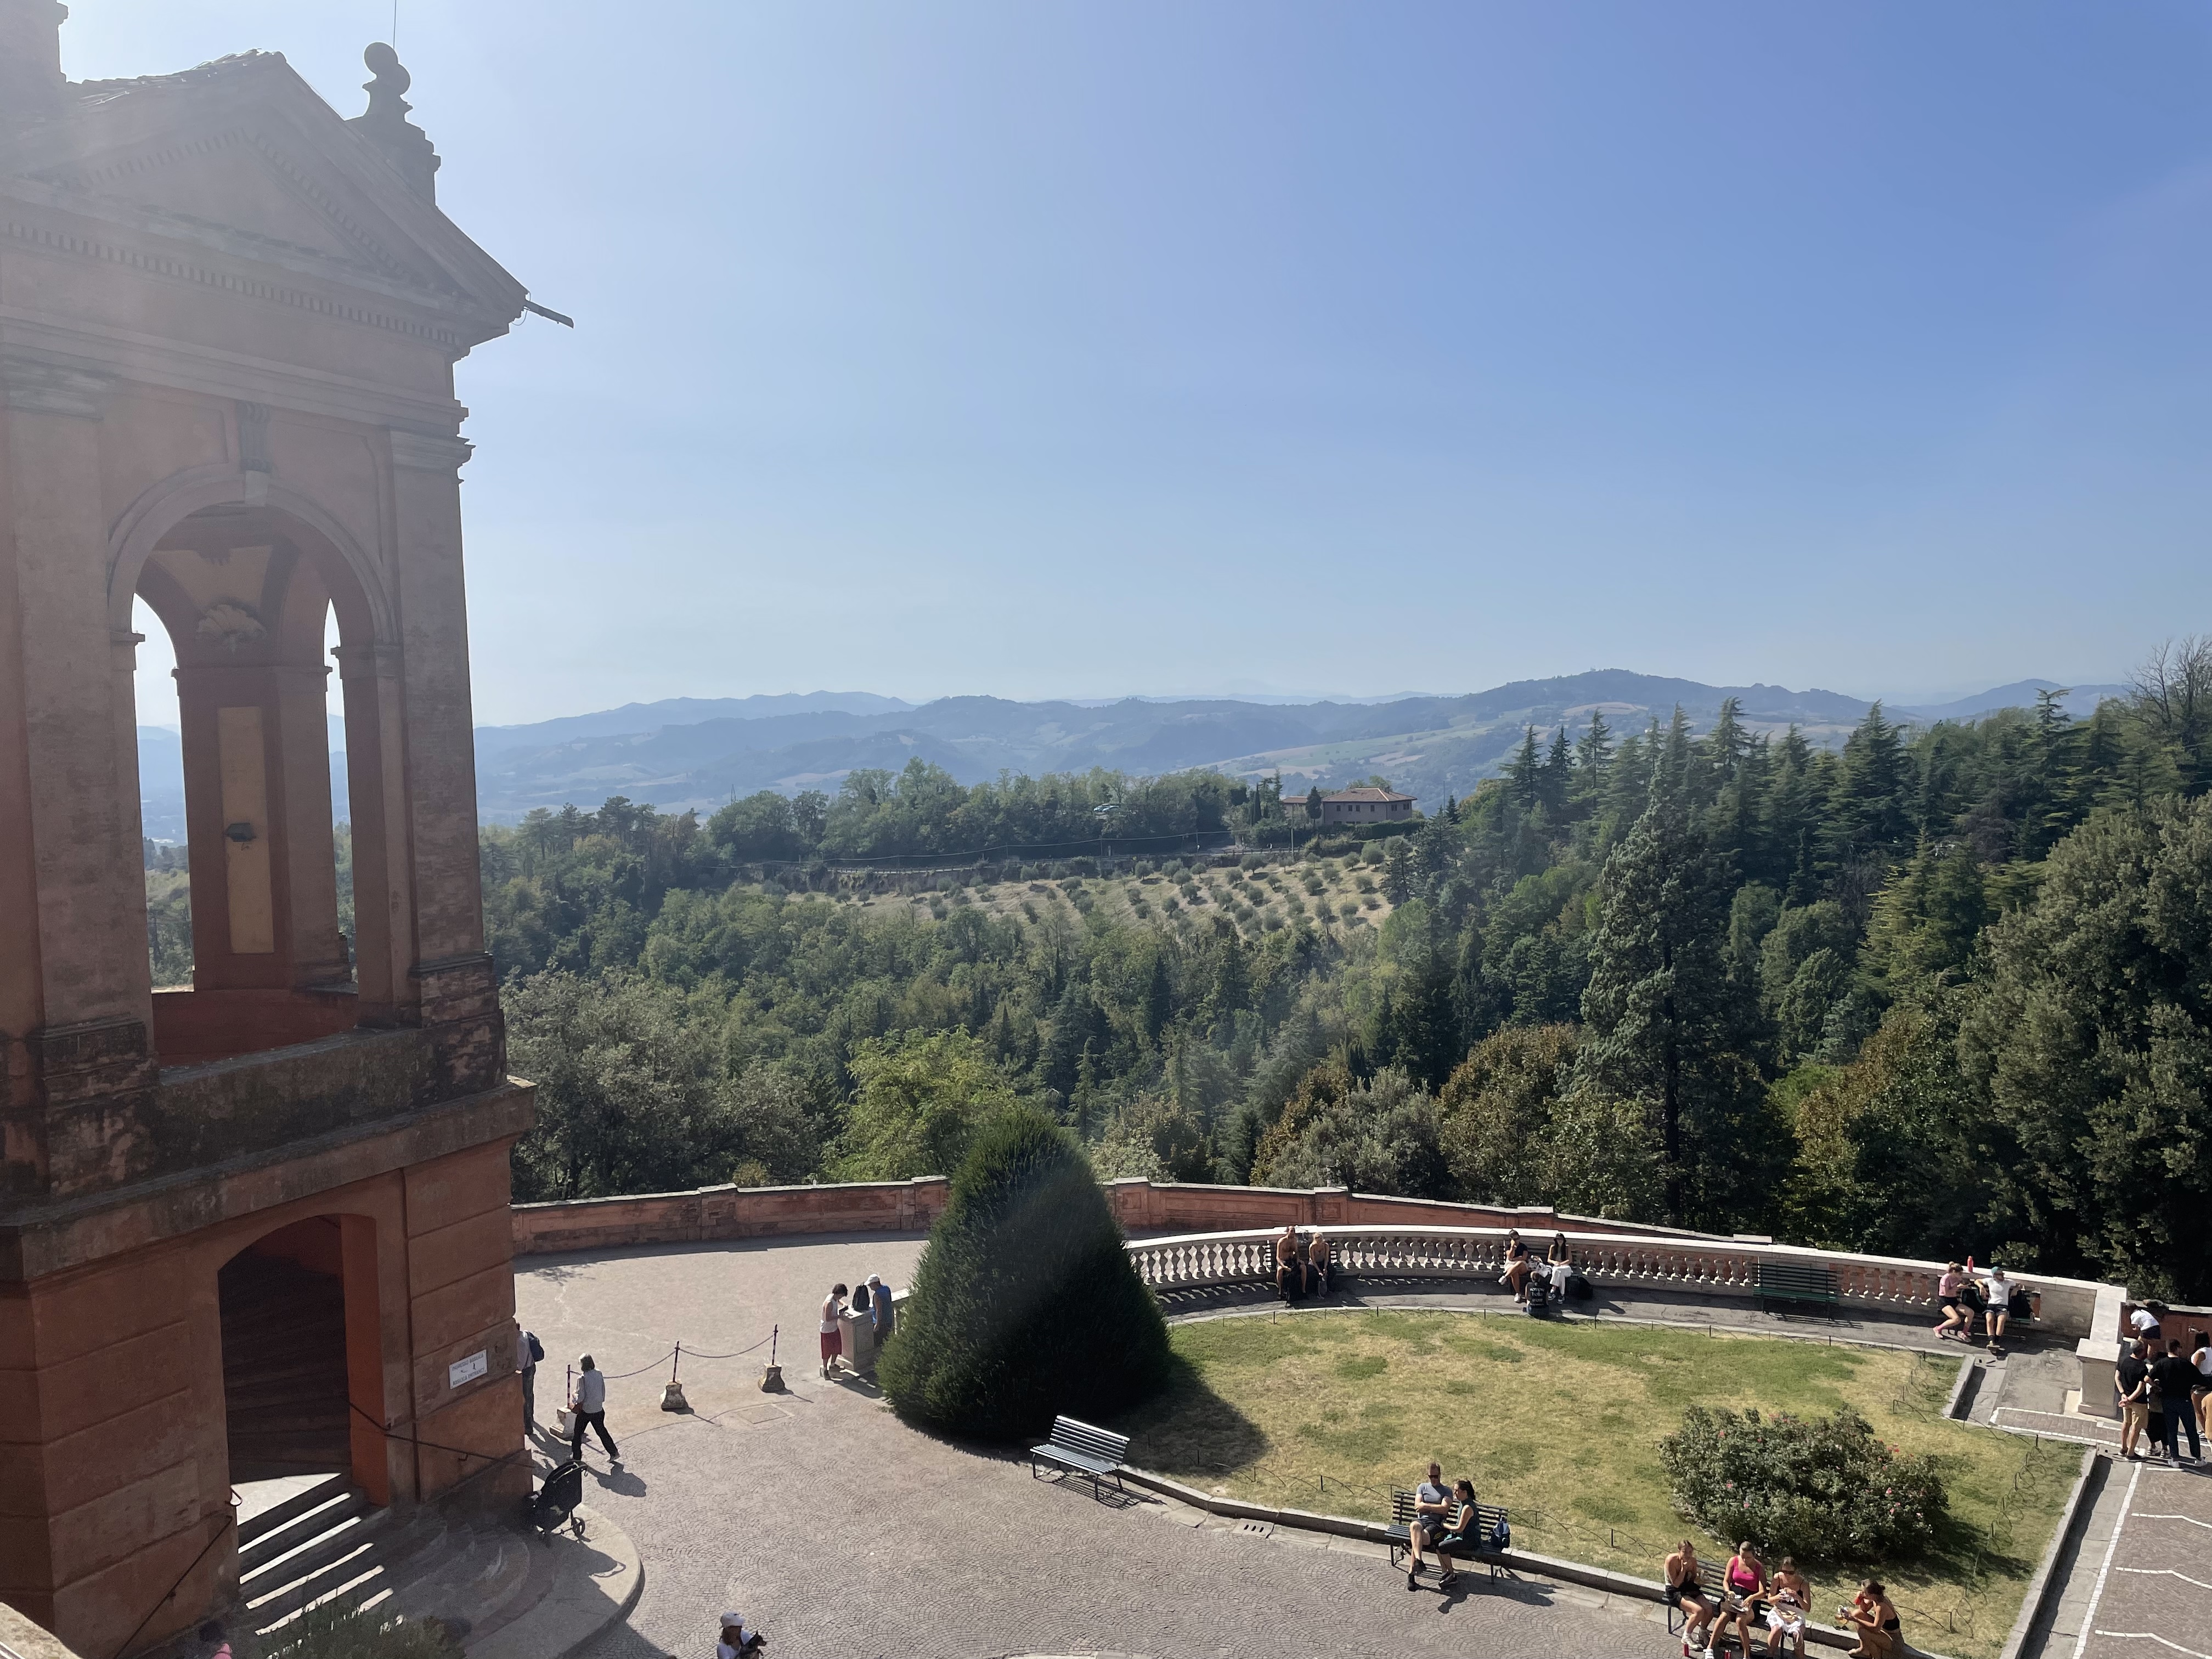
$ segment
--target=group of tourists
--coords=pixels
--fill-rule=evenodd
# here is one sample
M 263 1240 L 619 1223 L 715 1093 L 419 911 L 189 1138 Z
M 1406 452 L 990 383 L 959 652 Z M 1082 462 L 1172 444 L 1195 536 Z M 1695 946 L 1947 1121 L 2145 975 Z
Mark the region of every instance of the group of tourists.
M 1418 1589 L 1425 1551 L 1436 1554 L 1442 1570 L 1439 1584 L 1448 1590 L 1458 1582 L 1454 1557 L 1506 1547 L 1502 1538 L 1485 1539 L 1474 1487 L 1470 1480 L 1462 1478 L 1445 1485 L 1440 1464 L 1432 1462 L 1414 1494 L 1414 1511 L 1407 1524 L 1409 1559 L 1407 1589 Z
M 1714 1659 L 1725 1648 L 1733 1627 L 1744 1659 L 1751 1659 L 1754 1633 L 1762 1631 L 1769 1659 L 1778 1659 L 1794 1642 L 1800 1659 L 1803 1656 L 1812 1586 L 1787 1555 L 1770 1571 L 1747 1540 L 1740 1542 L 1721 1575 L 1717 1589 L 1709 1586 L 1692 1539 L 1685 1537 L 1662 1565 L 1668 1595 L 1684 1616 L 1683 1659 Z M 1850 1603 L 1838 1607 L 1838 1623 L 1853 1631 L 1856 1659 L 1893 1659 L 1903 1650 L 1900 1620 L 1881 1581 L 1867 1578 Z
M 1505 1267 L 1499 1281 L 1513 1290 L 1516 1303 L 1532 1305 L 1533 1310 L 1540 1312 L 1544 1302 L 1563 1302 L 1571 1294 L 1585 1297 L 1591 1294 L 1588 1283 L 1574 1267 L 1565 1234 L 1557 1231 L 1540 1261 L 1522 1240 L 1516 1229 L 1509 1229 L 1504 1249 Z
M 876 1345 L 879 1347 L 892 1334 L 896 1316 L 892 1294 L 878 1274 L 871 1273 L 857 1290 L 850 1290 L 843 1281 L 835 1284 L 822 1303 L 819 1322 L 821 1376 L 830 1377 L 843 1351 L 841 1316 L 847 1312 L 867 1315 Z
M 2120 1403 L 2122 1457 L 2140 1462 L 2139 1445 L 2148 1428 L 2154 1448 L 2163 1446 L 2164 1461 L 2172 1467 L 2202 1461 L 2203 1438 L 2212 1431 L 2212 1339 L 2204 1329 L 2190 1329 L 2185 1339 L 2163 1338 L 2163 1306 L 2149 1303 L 2128 1315 L 2128 1334 L 2114 1373 Z M 2185 1437 L 2190 1449 L 2185 1458 L 2179 1449 Z
M 2010 1279 L 2001 1265 L 1977 1271 L 1970 1256 L 1966 1263 L 1950 1262 L 1938 1281 L 1938 1298 L 1941 1319 L 1933 1328 L 1939 1339 L 1972 1343 L 1978 1323 L 1989 1352 L 1996 1358 L 2004 1358 L 2002 1339 L 2009 1319 L 2034 1316 L 2040 1292 Z
M 1295 1225 L 1286 1224 L 1274 1243 L 1275 1284 L 1278 1295 L 1286 1303 L 1310 1295 L 1326 1294 L 1329 1288 L 1333 1267 L 1332 1247 L 1322 1229 L 1313 1229 L 1310 1242 L 1302 1246 Z

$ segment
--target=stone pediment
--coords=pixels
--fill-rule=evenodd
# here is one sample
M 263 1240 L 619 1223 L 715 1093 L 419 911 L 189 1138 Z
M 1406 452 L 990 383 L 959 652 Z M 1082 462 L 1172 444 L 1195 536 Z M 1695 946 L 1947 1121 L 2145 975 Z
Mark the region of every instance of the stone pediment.
M 51 187 L 91 210 L 292 270 L 434 297 L 513 319 L 526 290 L 406 180 L 374 143 L 324 103 L 276 54 L 253 54 L 177 76 L 76 85 L 61 119 L 44 122 L 0 147 L 0 172 Z

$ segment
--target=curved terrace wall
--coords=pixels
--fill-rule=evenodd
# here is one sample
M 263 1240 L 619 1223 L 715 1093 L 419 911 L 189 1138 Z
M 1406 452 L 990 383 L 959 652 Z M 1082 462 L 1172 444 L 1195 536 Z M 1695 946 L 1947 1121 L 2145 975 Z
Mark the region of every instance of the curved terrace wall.
M 742 1188 L 725 1184 L 690 1191 L 514 1206 L 514 1248 L 517 1255 L 638 1245 L 867 1231 L 917 1231 L 927 1229 L 945 1206 L 947 1179 L 933 1176 L 900 1182 Z M 1131 1233 L 1365 1224 L 1390 1226 L 1518 1227 L 1526 1231 L 1603 1232 L 1645 1237 L 1712 1239 L 1715 1236 L 1559 1213 L 1548 1207 L 1481 1206 L 1358 1194 L 1345 1188 L 1282 1189 L 1159 1182 L 1135 1177 L 1103 1183 L 1115 1217 Z

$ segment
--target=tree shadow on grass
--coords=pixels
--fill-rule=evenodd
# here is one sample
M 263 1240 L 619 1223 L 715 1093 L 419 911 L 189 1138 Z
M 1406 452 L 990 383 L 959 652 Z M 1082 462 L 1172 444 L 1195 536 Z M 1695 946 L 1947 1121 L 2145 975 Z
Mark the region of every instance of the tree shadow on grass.
M 1186 1358 L 1172 1356 L 1168 1384 L 1151 1400 L 1119 1415 L 1114 1427 L 1132 1438 L 1127 1461 L 1134 1466 L 1188 1481 L 1214 1481 L 1250 1468 L 1268 1452 L 1271 1444 L 1264 1432 L 1237 1407 L 1215 1391 Z

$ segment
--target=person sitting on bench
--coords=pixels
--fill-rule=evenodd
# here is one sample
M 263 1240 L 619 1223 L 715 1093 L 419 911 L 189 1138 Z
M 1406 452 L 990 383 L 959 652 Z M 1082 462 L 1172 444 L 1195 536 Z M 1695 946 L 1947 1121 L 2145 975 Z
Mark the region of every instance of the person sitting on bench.
M 1328 1292 L 1331 1268 L 1330 1249 L 1324 1234 L 1316 1227 L 1308 1245 L 1305 1275 L 1305 1289 L 1310 1295 L 1325 1295 Z
M 1770 1659 L 1780 1659 L 1794 1637 L 1799 1658 L 1803 1659 L 1807 1613 L 1811 1594 L 1809 1583 L 1796 1568 L 1793 1557 L 1784 1556 L 1768 1583 L 1769 1601 L 1765 1616 L 1769 1632 L 1767 1639 Z
M 1303 1294 L 1304 1276 L 1300 1251 L 1294 1226 L 1287 1224 L 1274 1245 L 1276 1266 L 1275 1280 L 1279 1295 L 1286 1302 Z
M 1408 1568 L 1407 1587 L 1409 1590 L 1418 1588 L 1418 1577 L 1423 1565 L 1422 1552 L 1431 1538 L 1443 1534 L 1449 1506 L 1449 1495 L 1443 1483 L 1440 1464 L 1432 1462 L 1428 1468 L 1427 1478 L 1415 1489 L 1415 1512 L 1408 1525 Z
M 1711 1650 L 1705 1636 L 1717 1611 L 1702 1583 L 1694 1541 L 1685 1536 L 1676 1552 L 1668 1555 L 1662 1565 L 1662 1574 L 1668 1593 L 1685 1616 L 1682 1651 L 1686 1659 Z
M 1448 1589 L 1458 1579 L 1453 1559 L 1457 1554 L 1480 1553 L 1483 1544 L 1480 1535 L 1480 1522 L 1474 1492 L 1470 1480 L 1462 1478 L 1454 1482 L 1444 1530 L 1431 1538 L 1442 1570 L 1440 1586 Z

